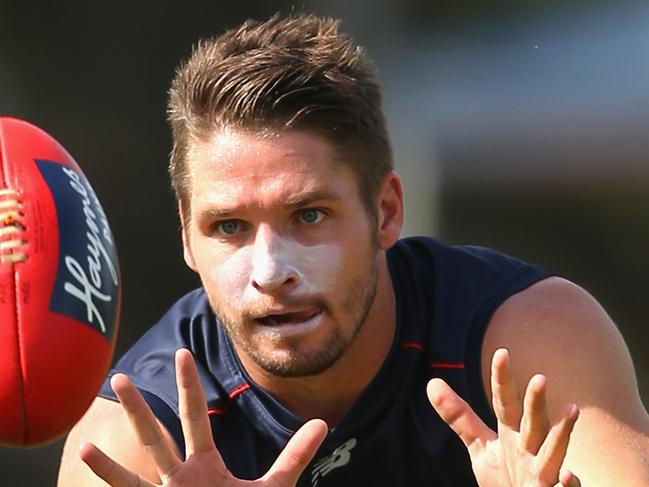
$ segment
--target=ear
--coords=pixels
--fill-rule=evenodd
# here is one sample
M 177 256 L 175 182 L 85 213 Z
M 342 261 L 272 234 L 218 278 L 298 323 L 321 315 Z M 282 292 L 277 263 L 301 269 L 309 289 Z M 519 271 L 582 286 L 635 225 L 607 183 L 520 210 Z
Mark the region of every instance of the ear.
M 189 234 L 189 226 L 190 224 L 185 214 L 182 203 L 179 200 L 178 205 L 178 210 L 181 223 L 181 230 L 183 246 L 183 255 L 186 265 L 191 269 L 197 272 L 196 266 L 193 255 L 191 250 Z
M 392 171 L 385 176 L 378 193 L 378 240 L 379 246 L 383 249 L 387 249 L 394 245 L 398 239 L 403 225 L 404 218 L 403 190 L 401 181 L 398 175 Z

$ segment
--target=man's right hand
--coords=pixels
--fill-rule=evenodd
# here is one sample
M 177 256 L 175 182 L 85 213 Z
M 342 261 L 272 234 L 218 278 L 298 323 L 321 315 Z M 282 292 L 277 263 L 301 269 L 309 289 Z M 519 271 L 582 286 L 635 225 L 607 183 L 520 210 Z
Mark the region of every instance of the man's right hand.
M 185 462 L 181 460 L 169 443 L 151 410 L 133 384 L 122 374 L 115 375 L 110 383 L 124 409 L 141 447 L 148 453 L 162 483 L 157 485 L 172 487 L 190 486 L 195 487 L 223 487 L 249 484 L 268 485 L 275 487 L 293 487 L 304 469 L 312 459 L 327 433 L 327 427 L 323 420 L 312 420 L 303 425 L 290 440 L 266 474 L 255 481 L 246 481 L 235 478 L 227 469 L 215 445 L 212 435 L 204 396 L 193 359 L 189 350 L 181 349 L 176 354 L 176 376 L 178 387 L 180 417 L 186 446 Z M 81 459 L 101 478 L 113 487 L 152 487 L 156 485 L 117 463 L 91 443 L 84 443 L 80 449 Z

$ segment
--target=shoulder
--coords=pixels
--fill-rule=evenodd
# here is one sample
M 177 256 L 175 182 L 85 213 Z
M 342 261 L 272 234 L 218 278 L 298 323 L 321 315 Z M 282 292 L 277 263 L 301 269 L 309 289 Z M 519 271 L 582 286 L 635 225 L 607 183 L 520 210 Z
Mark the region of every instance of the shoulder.
M 582 288 L 568 281 L 550 277 L 511 297 L 496 310 L 488 327 L 482 347 L 482 368 L 483 382 L 490 398 L 489 363 L 495 349 L 502 347 L 509 349 L 512 371 L 521 395 L 532 374 L 541 373 L 547 377 L 547 404 L 550 419 L 556 419 L 567 403 L 576 403 L 580 409 L 579 418 L 572 433 L 565 461 L 566 465 L 588 485 L 647 485 L 649 474 L 647 470 L 647 452 L 649 448 L 649 417 L 640 398 L 633 366 L 629 352 L 616 326 L 598 302 Z
M 142 350 L 154 348 L 160 350 L 186 345 L 193 333 L 203 333 L 205 329 L 213 328 L 213 315 L 203 288 L 197 288 L 178 299 L 146 333 L 136 342 L 132 346 L 127 353 L 138 354 Z
M 550 406 L 554 413 L 567 401 L 576 402 L 583 406 L 594 406 L 612 412 L 619 410 L 622 404 L 640 404 L 633 367 L 628 350 L 618 329 L 600 304 L 587 291 L 573 283 L 557 277 L 549 277 L 512 296 L 496 309 L 488 325 L 484 338 L 481 357 L 483 380 L 490 397 L 489 375 L 491 358 L 495 349 L 503 347 L 509 349 L 514 373 L 519 384 L 525 384 L 534 373 L 544 373 L 552 385 L 548 392 Z M 611 394 L 613 384 L 615 394 Z
M 173 407 L 176 401 L 174 355 L 179 348 L 188 348 L 195 357 L 199 368 L 207 367 L 206 361 L 214 355 L 218 356 L 218 348 L 208 348 L 208 344 L 219 344 L 216 324 L 203 289 L 199 288 L 187 294 L 174 303 L 158 322 L 153 326 L 121 356 L 102 387 L 101 395 L 116 400 L 107 380 L 117 372 L 126 374 L 140 390 L 153 394 Z M 208 372 L 201 370 L 204 375 Z
M 425 273 L 429 279 L 433 275 L 435 280 L 442 282 L 456 281 L 465 286 L 471 285 L 472 281 L 468 277 L 480 281 L 496 281 L 510 278 L 514 275 L 532 271 L 541 272 L 538 268 L 525 262 L 493 249 L 485 247 L 472 245 L 448 245 L 428 237 L 409 237 L 400 240 L 388 251 L 388 261 L 392 268 L 406 268 L 411 271 Z
M 95 444 L 102 451 L 126 468 L 153 482 L 159 481 L 155 468 L 145 450 L 139 445 L 124 413 L 119 403 L 98 396 L 83 417 L 71 430 L 66 440 L 61 460 L 57 486 L 63 487 L 83 485 L 88 486 L 102 486 L 106 485 L 102 480 L 95 476 L 79 457 L 79 449 L 82 444 L 88 442 Z M 173 449 L 174 444 L 166 430 L 162 427 L 163 433 Z
M 403 323 L 416 323 L 409 328 L 421 332 L 428 362 L 435 365 L 434 373 L 442 375 L 457 392 L 466 399 L 487 422 L 493 422 L 483 384 L 481 370 L 481 347 L 486 329 L 495 311 L 512 296 L 548 277 L 548 273 L 537 267 L 493 249 L 471 245 L 448 245 L 426 237 L 411 237 L 400 240 L 388 256 L 395 289 L 404 316 Z M 444 364 L 462 364 L 461 368 L 454 370 L 443 370 Z M 409 335 L 408 340 L 418 341 Z
M 499 340 L 516 341 L 523 343 L 530 342 L 521 338 L 533 337 L 537 339 L 548 337 L 556 338 L 561 337 L 564 345 L 575 344 L 565 340 L 584 339 L 586 331 L 618 335 L 616 327 L 598 302 L 586 290 L 567 280 L 557 277 L 549 277 L 512 296 L 501 305 L 494 313 L 485 339 L 492 338 Z
M 410 298 L 409 306 L 427 310 L 433 334 L 431 338 L 433 349 L 442 348 L 434 353 L 444 355 L 444 349 L 449 348 L 448 340 L 455 340 L 462 356 L 467 355 L 478 355 L 480 351 L 466 350 L 465 340 L 481 343 L 484 332 L 495 311 L 512 296 L 525 290 L 534 284 L 548 277 L 548 273 L 535 266 L 492 249 L 478 246 L 451 246 L 423 237 L 410 237 L 402 240 L 391 249 L 388 260 L 397 295 L 415 296 L 419 299 Z

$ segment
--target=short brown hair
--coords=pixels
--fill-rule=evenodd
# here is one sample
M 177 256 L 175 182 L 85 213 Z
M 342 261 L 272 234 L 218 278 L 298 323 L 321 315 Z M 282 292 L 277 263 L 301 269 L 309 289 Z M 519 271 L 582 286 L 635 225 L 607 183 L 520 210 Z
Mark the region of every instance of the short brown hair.
M 338 32 L 340 21 L 306 14 L 283 17 L 277 14 L 265 22 L 249 20 L 216 38 L 201 41 L 196 45 L 190 58 L 178 68 L 169 93 L 168 119 L 172 128 L 173 142 L 169 171 L 176 196 L 186 210 L 190 207 L 190 190 L 186 166 L 189 147 L 193 141 L 205 141 L 214 131 L 226 128 L 257 131 L 297 129 L 312 130 L 325 136 L 354 171 L 358 179 L 360 193 L 370 214 L 376 216 L 376 195 L 382 179 L 393 167 L 392 154 L 381 104 L 381 96 L 374 65 L 363 48 L 355 46 L 351 37 Z

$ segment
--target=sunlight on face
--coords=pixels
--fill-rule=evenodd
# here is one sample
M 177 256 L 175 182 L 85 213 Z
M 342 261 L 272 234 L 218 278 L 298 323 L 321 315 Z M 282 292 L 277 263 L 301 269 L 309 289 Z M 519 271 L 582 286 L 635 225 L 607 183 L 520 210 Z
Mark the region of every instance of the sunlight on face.
M 191 212 L 185 225 L 185 256 L 189 265 L 199 273 L 213 309 L 229 333 L 236 348 L 266 371 L 279 376 L 305 376 L 323 372 L 343 355 L 360 329 L 374 300 L 378 276 L 375 230 L 360 197 L 356 179 L 351 169 L 335 157 L 331 146 L 325 139 L 312 133 L 292 131 L 271 138 L 241 132 L 223 131 L 207 142 L 196 146 L 190 155 Z

